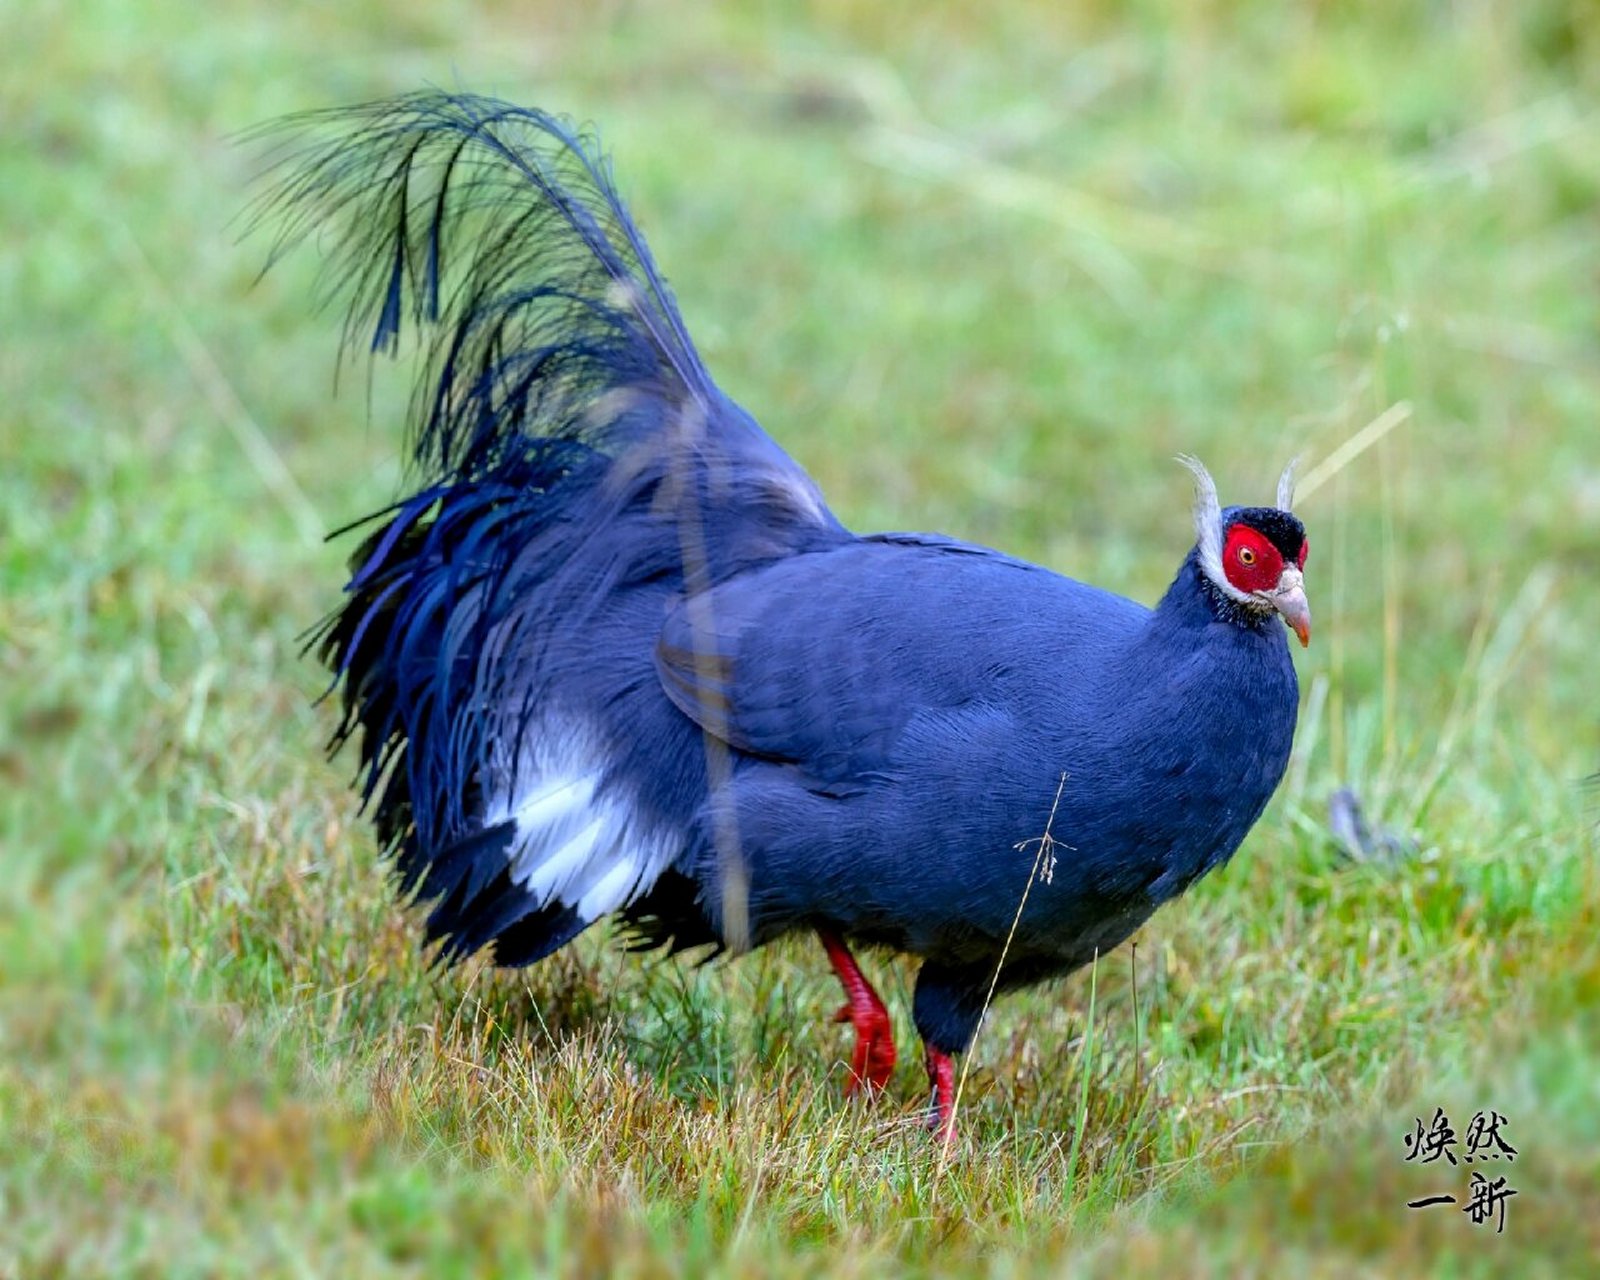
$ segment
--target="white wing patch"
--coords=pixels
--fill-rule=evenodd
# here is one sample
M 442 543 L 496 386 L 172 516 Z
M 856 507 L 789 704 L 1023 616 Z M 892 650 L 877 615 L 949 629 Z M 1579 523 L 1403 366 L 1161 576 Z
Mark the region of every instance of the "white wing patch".
M 514 784 L 503 789 L 487 814 L 489 823 L 513 820 L 516 830 L 510 854 L 510 875 L 543 904 L 554 900 L 575 908 L 587 922 L 627 905 L 652 886 L 683 842 L 667 832 L 650 828 L 635 806 L 613 788 L 604 795 L 598 793 L 605 774 L 605 755 L 592 735 L 568 723 L 545 723 L 532 729 Z

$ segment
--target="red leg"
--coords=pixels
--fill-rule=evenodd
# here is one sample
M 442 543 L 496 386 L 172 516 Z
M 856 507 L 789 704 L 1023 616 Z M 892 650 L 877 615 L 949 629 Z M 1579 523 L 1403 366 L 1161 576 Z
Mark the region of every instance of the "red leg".
M 954 1134 L 954 1062 L 952 1056 L 929 1045 L 926 1050 L 926 1063 L 932 1095 L 930 1110 L 929 1127 L 945 1142 L 952 1141 Z
M 852 1023 L 857 1034 L 852 1059 L 852 1078 L 846 1090 L 852 1094 L 863 1084 L 870 1093 L 885 1088 L 897 1059 L 888 1012 L 881 999 L 862 973 L 843 941 L 831 933 L 819 931 L 819 935 L 830 961 L 844 988 L 847 1000 L 833 1021 Z

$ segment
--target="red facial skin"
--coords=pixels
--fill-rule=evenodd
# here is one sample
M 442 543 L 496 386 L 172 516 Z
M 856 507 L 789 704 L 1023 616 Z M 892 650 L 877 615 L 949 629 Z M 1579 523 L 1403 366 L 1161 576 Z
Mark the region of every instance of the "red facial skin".
M 1267 537 L 1247 524 L 1235 523 L 1227 531 L 1222 556 L 1223 570 L 1230 584 L 1245 594 L 1276 590 L 1285 567 L 1282 555 Z M 1308 541 L 1302 543 L 1295 567 L 1303 569 L 1308 551 Z

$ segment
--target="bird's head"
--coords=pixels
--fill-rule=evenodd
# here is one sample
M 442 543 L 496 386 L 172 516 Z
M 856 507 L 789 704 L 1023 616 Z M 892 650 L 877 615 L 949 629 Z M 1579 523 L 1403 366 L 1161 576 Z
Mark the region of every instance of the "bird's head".
M 1197 459 L 1185 456 L 1179 460 L 1194 474 L 1197 556 L 1201 572 L 1219 594 L 1249 616 L 1261 617 L 1276 611 L 1304 646 L 1309 645 L 1311 620 L 1302 577 L 1309 547 L 1303 524 L 1291 511 L 1294 463 L 1289 464 L 1280 479 L 1275 507 L 1221 507 L 1210 475 Z

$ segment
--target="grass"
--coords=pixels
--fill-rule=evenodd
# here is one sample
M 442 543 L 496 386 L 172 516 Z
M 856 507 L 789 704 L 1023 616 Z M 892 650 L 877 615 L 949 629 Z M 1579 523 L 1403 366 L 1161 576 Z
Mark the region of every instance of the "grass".
M 0 179 L 0 1276 L 746 1274 L 1580 1274 L 1600 1255 L 1591 1209 L 1600 1183 L 1600 978 L 1594 798 L 1579 781 L 1600 767 L 1600 713 L 1591 643 L 1600 622 L 1600 379 L 1596 119 L 1600 47 L 1580 5 L 976 5 L 389 5 L 181 7 L 23 0 L 6 10 Z M 294 638 L 334 598 L 344 551 L 319 533 L 382 503 L 395 488 L 403 376 L 350 377 L 332 398 L 334 319 L 309 313 L 314 264 L 301 258 L 257 284 L 265 245 L 235 239 L 253 162 L 230 138 L 261 119 L 428 82 L 496 91 L 594 119 L 713 370 L 807 466 L 853 526 L 936 528 L 987 541 L 1149 601 L 1166 585 L 1189 536 L 1180 450 L 1204 457 L 1228 500 L 1263 500 L 1287 455 L 1316 468 L 1389 414 L 1401 420 L 1306 498 L 1317 643 L 1299 659 L 1306 700 L 1289 780 L 1237 858 L 1088 974 L 996 1005 L 963 1092 L 962 1137 L 946 1166 L 916 1126 L 923 1083 L 911 1053 L 876 1110 L 846 1103 L 833 984 L 814 946 L 792 945 L 712 970 L 626 957 L 600 931 L 529 973 L 429 972 L 346 787 L 352 764 L 318 757 L 330 721 Z M 1402 1135 L 1436 1107 L 1501 1110 L 1520 1154 L 1505 1234 L 1404 1204 L 1441 1180 L 1403 1159 Z M 1328 830 L 1327 797 L 1345 784 L 1418 851 L 1397 865 L 1344 862 Z M 905 1043 L 910 968 L 877 964 Z

